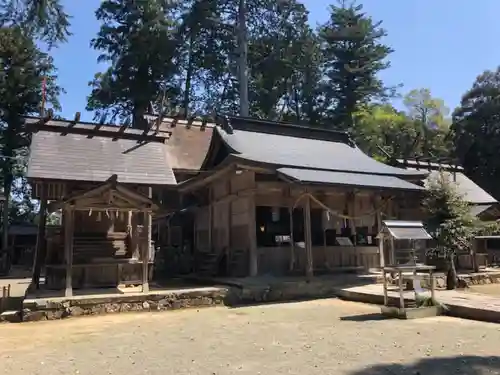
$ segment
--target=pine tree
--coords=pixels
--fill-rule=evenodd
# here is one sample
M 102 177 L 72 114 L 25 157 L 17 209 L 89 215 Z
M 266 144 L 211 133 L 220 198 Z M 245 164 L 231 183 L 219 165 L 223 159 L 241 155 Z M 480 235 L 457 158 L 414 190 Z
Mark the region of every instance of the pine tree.
M 9 218 L 11 193 L 15 178 L 23 178 L 23 162 L 27 154 L 27 148 L 29 144 L 29 131 L 25 128 L 24 116 L 36 114 L 40 111 L 39 105 L 42 100 L 42 81 L 46 80 L 46 101 L 53 104 L 55 109 L 59 108 L 57 98 L 62 89 L 56 85 L 55 70 L 52 59 L 45 53 L 39 50 L 33 40 L 19 27 L 11 27 L 9 28 L 0 28 L 0 142 L 2 158 L 1 165 L 3 181 L 3 190 L 7 204 L 3 212 L 3 249 L 6 249 Z
M 13 26 L 20 27 L 26 35 L 29 35 L 35 39 L 40 40 L 47 43 L 50 48 L 59 42 L 64 42 L 70 34 L 69 29 L 69 15 L 65 12 L 60 0 L 0 0 L 0 27 L 8 27 Z
M 92 91 L 88 99 L 87 109 L 95 112 L 96 118 L 111 121 L 131 121 L 134 127 L 145 129 L 148 125 L 143 116 L 151 111 L 159 98 L 174 107 L 179 99 L 180 89 L 178 70 L 178 18 L 176 3 L 169 0 L 104 0 L 96 12 L 96 17 L 102 24 L 97 37 L 91 41 L 92 47 L 102 52 L 98 59 L 112 64 L 106 72 L 97 74 L 91 83 Z
M 363 6 L 354 4 L 346 5 L 344 1 L 340 1 L 339 6 L 330 6 L 330 19 L 319 28 L 319 36 L 324 56 L 324 73 L 326 77 L 324 84 L 325 100 L 330 112 L 329 116 L 338 127 L 347 130 L 353 130 L 353 115 L 361 104 L 386 96 L 389 92 L 377 75 L 391 64 L 386 59 L 393 50 L 381 42 L 382 38 L 386 36 L 386 32 L 381 26 L 381 22 L 376 22 L 363 12 Z

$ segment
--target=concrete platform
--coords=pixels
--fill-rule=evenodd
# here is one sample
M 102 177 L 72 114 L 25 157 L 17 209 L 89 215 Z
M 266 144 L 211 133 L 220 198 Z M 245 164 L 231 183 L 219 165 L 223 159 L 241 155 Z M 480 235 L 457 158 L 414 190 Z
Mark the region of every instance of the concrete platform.
M 445 314 L 448 315 L 462 318 L 496 323 L 500 323 L 500 298 L 479 294 L 455 290 L 451 291 L 439 290 L 436 293 L 436 299 L 447 307 Z M 356 286 L 343 288 L 339 288 L 336 292 L 337 296 L 344 299 L 352 301 L 376 304 L 383 304 L 383 285 L 373 285 Z M 395 292 L 389 292 L 389 298 L 391 303 L 398 303 L 399 299 L 399 294 Z M 414 301 L 414 294 L 412 291 L 404 292 L 405 301 Z
M 208 286 L 204 287 L 153 288 L 147 293 L 141 293 L 140 288 L 114 289 L 78 290 L 73 297 L 64 297 L 57 293 L 47 291 L 39 292 L 35 295 L 28 295 L 24 301 L 21 316 L 22 321 L 52 320 L 71 317 L 121 312 L 156 311 L 217 306 L 223 304 L 228 292 L 228 287 Z

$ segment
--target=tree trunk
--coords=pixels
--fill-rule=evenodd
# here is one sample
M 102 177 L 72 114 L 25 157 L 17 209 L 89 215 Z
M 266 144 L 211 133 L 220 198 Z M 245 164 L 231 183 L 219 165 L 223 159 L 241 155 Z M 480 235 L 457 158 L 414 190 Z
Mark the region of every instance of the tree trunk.
M 188 56 L 188 60 L 186 74 L 185 88 L 184 92 L 183 105 L 185 118 L 189 118 L 189 112 L 190 96 L 192 76 L 194 71 L 193 56 L 192 44 L 193 42 L 193 37 L 191 34 L 190 38 Z
M 455 255 L 451 254 L 449 258 L 447 275 L 446 282 L 446 286 L 447 290 L 453 290 L 457 288 L 458 282 L 458 278 L 455 263 Z
M 4 189 L 5 200 L 3 204 L 2 235 L 2 239 L 1 268 L 0 272 L 7 275 L 10 269 L 10 264 L 12 257 L 11 251 L 8 247 L 9 220 L 10 202 L 11 185 L 6 183 Z
M 249 114 L 248 83 L 248 67 L 247 56 L 248 52 L 247 39 L 246 16 L 246 7 L 245 0 L 239 0 L 238 15 L 238 20 L 237 37 L 239 53 L 238 60 L 238 73 L 240 104 L 240 116 L 247 117 Z

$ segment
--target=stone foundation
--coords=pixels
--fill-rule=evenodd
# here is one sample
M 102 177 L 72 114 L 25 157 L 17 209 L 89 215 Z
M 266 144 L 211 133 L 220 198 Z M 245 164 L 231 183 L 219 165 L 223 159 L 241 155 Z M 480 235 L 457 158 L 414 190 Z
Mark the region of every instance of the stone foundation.
M 475 285 L 493 284 L 500 283 L 500 272 L 484 272 L 486 273 L 464 274 L 459 274 L 459 288 L 466 288 Z M 446 275 L 438 274 L 434 275 L 435 279 L 435 285 L 436 289 L 446 289 Z M 403 274 L 405 286 L 407 290 L 413 290 L 413 280 L 407 276 Z M 421 275 L 421 286 L 424 288 L 430 288 L 430 284 L 428 275 Z M 391 284 L 397 285 L 398 281 L 396 280 Z
M 21 316 L 23 322 L 31 321 L 50 320 L 81 316 L 123 312 L 156 311 L 174 310 L 188 308 L 212 307 L 224 304 L 228 292 L 228 288 L 201 288 L 189 290 L 154 292 L 147 294 L 142 293 L 98 296 L 81 296 L 70 298 L 62 298 L 26 299 L 23 304 L 23 308 Z

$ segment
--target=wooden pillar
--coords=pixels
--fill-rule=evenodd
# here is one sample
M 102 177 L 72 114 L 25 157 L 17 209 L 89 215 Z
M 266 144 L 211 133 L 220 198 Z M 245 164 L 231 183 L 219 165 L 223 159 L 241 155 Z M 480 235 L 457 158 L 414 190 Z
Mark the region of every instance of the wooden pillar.
M 304 226 L 305 240 L 306 262 L 306 277 L 313 277 L 313 260 L 312 245 L 311 222 L 311 207 L 310 198 L 308 195 L 305 200 L 304 215 Z
M 149 279 L 148 275 L 149 261 L 149 249 L 151 241 L 150 238 L 150 227 L 151 213 L 147 211 L 143 211 L 143 234 L 141 244 L 141 250 L 142 278 L 142 293 L 149 293 Z
M 293 271 L 293 270 L 295 266 L 295 259 L 294 238 L 294 233 L 293 227 L 294 229 L 293 222 L 293 200 L 291 200 L 289 206 L 289 211 L 290 231 L 290 258 L 289 271 Z
M 143 228 L 145 236 L 145 240 L 143 245 L 142 260 L 142 289 L 143 293 L 149 293 L 149 263 L 151 246 L 152 238 L 152 210 L 148 210 L 144 212 L 144 217 Z M 148 186 L 148 197 L 152 200 L 152 188 Z
M 42 267 L 45 262 L 46 254 L 46 215 L 47 203 L 46 186 L 43 184 L 41 184 L 40 189 L 41 189 L 40 196 L 40 202 L 39 219 L 37 231 L 37 237 L 35 250 L 33 264 L 32 284 L 39 290 L 40 285 L 40 281 L 41 271 Z
M 380 266 L 381 268 L 385 267 L 385 263 L 384 244 L 384 240 L 385 236 L 383 234 L 379 233 L 378 238 L 378 242 L 379 260 Z
M 208 187 L 208 247 L 207 251 L 210 253 L 212 252 L 213 242 L 213 213 L 214 209 L 212 201 L 213 200 L 212 189 L 211 187 Z
M 251 195 L 248 199 L 248 225 L 249 247 L 249 276 L 256 276 L 258 273 L 258 255 L 257 251 L 256 230 L 256 213 L 255 196 Z
M 66 205 L 64 215 L 64 241 L 66 274 L 65 283 L 65 297 L 70 297 L 73 295 L 72 284 L 73 252 L 73 247 L 74 225 L 74 211 L 72 207 Z

